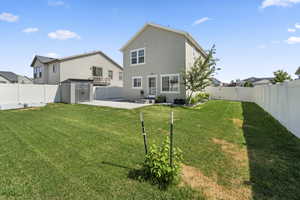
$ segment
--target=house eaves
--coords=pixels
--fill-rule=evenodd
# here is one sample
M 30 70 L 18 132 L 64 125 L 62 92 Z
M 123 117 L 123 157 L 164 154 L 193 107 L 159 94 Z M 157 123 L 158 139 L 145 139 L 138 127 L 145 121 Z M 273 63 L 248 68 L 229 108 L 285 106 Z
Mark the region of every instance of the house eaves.
M 204 55 L 202 56 L 207 56 L 207 54 L 194 38 L 188 33 L 187 32 L 178 30 L 163 26 L 151 23 L 147 23 L 126 43 L 126 44 L 119 50 L 123 52 L 129 45 L 130 44 L 142 33 L 146 30 L 149 26 L 152 27 L 167 31 L 175 33 L 183 36 L 198 50 Z
M 71 60 L 80 58 L 90 56 L 97 55 L 97 54 L 101 55 L 108 60 L 113 64 L 115 65 L 122 70 L 123 70 L 123 67 L 121 66 L 113 60 L 108 56 L 101 51 L 96 51 L 92 52 L 81 54 L 76 55 L 72 56 L 65 57 L 57 59 L 56 59 L 52 61 L 47 62 L 47 64 L 49 64 L 57 62 L 63 62 Z

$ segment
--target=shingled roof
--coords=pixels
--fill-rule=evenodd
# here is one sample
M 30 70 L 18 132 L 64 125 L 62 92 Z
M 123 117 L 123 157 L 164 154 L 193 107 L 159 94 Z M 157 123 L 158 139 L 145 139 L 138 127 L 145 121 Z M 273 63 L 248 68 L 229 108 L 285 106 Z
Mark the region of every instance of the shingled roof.
M 44 64 L 52 61 L 57 60 L 57 59 L 49 57 L 42 56 L 36 55 L 33 60 L 31 64 L 32 67 L 36 61 L 37 60 L 38 60 L 42 63 Z
M 44 64 L 49 64 L 55 62 L 61 62 L 65 61 L 79 58 L 83 57 L 90 56 L 98 54 L 101 55 L 118 67 L 123 70 L 123 67 L 122 67 L 108 56 L 101 51 L 92 51 L 94 52 L 90 52 L 76 55 L 60 58 L 53 58 L 42 56 L 41 56 L 36 55 L 31 65 L 32 67 L 37 59 Z
M 12 72 L 6 71 L 0 71 L 0 76 L 1 76 L 10 81 L 11 82 L 18 82 L 18 75 Z

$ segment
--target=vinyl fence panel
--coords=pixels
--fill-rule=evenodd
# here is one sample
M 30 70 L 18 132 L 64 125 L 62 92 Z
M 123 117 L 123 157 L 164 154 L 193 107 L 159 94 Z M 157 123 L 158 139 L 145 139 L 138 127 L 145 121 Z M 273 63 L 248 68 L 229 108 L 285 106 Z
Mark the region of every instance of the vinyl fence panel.
M 57 85 L 47 85 L 25 84 L 0 84 L 0 105 L 3 104 L 22 104 L 43 103 L 60 102 L 60 87 Z
M 211 97 L 215 99 L 221 99 L 241 101 L 254 102 L 257 104 L 270 114 L 288 129 L 298 137 L 300 137 L 300 79 L 292 81 L 274 85 L 267 85 L 257 86 L 253 88 L 237 87 L 207 87 L 206 92 L 210 93 Z

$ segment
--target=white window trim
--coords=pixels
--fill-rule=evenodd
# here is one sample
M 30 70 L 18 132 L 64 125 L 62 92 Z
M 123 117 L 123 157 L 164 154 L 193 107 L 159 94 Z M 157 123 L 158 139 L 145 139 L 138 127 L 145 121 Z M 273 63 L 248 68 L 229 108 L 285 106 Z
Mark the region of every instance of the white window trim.
M 121 71 L 117 74 L 119 75 L 119 79 L 117 80 L 122 81 L 123 81 L 123 72 Z M 120 78 L 121 76 L 121 80 Z
M 142 89 L 143 87 L 143 77 L 141 76 L 133 76 L 132 79 L 132 89 Z M 141 79 L 141 86 L 139 87 L 134 87 L 134 79 Z
M 112 81 L 114 77 L 114 73 L 113 70 L 108 70 L 108 76 Z M 111 78 L 110 76 L 110 71 L 112 76 Z
M 158 75 L 148 75 L 147 78 L 147 90 L 149 95 L 149 78 L 154 77 L 156 78 L 156 92 L 155 96 L 157 96 L 157 92 L 158 94 L 157 89 L 158 88 L 157 83 Z
M 130 51 L 130 57 L 129 55 L 130 59 L 129 61 L 130 65 L 131 66 L 135 66 L 142 65 L 146 64 L 146 52 L 145 48 L 141 48 L 137 49 L 134 49 Z M 144 50 L 144 63 L 138 63 L 139 58 L 138 53 L 139 50 Z M 132 52 L 133 52 L 136 51 L 137 53 L 137 63 L 136 64 L 132 64 L 131 62 L 131 58 Z
M 160 86 L 161 92 L 159 93 L 164 93 L 175 94 L 179 94 L 180 92 L 180 74 L 176 73 L 177 74 L 161 74 L 160 77 L 161 77 L 160 79 L 161 85 L 160 83 L 161 88 Z M 163 91 L 162 88 L 162 78 L 165 77 L 169 77 L 171 76 L 177 76 L 178 78 L 178 82 L 179 80 L 178 85 L 178 91 Z

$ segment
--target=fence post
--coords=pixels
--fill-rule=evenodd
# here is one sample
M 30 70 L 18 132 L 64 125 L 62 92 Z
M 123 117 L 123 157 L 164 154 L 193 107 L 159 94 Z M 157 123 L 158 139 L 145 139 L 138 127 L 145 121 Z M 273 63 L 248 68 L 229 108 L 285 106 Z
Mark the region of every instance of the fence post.
M 18 82 L 17 87 L 18 85 L 17 90 L 17 101 L 19 105 L 20 102 L 20 85 Z
M 141 111 L 140 116 L 141 124 L 142 128 L 142 132 L 144 143 L 145 153 L 147 156 L 148 151 L 147 144 L 147 137 L 146 136 L 144 122 L 143 114 Z
M 46 85 L 44 83 L 43 87 L 44 91 L 44 103 L 46 103 Z
M 170 115 L 170 167 L 173 167 L 173 110 Z

